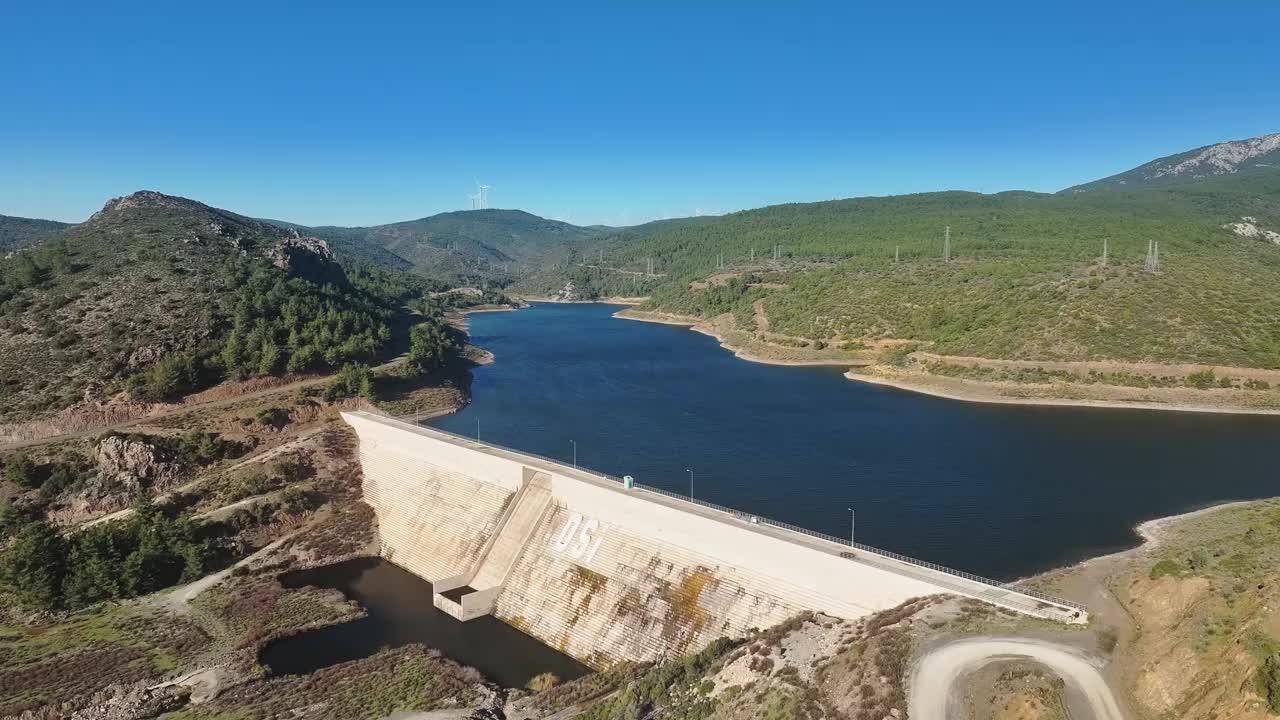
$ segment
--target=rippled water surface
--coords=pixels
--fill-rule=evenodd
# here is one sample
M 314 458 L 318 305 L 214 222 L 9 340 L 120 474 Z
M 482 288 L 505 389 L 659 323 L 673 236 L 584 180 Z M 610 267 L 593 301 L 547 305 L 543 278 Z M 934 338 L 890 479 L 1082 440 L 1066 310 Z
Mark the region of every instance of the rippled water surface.
M 688 492 L 691 468 L 695 496 L 840 536 L 850 533 L 850 506 L 855 508 L 858 541 L 1006 580 L 1135 544 L 1134 524 L 1221 501 L 1280 494 L 1274 460 L 1280 418 L 1110 409 L 999 406 L 957 402 L 848 381 L 838 369 L 769 366 L 736 359 L 712 338 L 680 328 L 611 318 L 615 306 L 538 304 L 526 311 L 470 315 L 472 340 L 497 355 L 494 363 L 476 370 L 471 406 L 434 424 L 470 436 L 478 429 L 484 440 L 571 461 L 575 445 L 580 464 L 679 492 Z

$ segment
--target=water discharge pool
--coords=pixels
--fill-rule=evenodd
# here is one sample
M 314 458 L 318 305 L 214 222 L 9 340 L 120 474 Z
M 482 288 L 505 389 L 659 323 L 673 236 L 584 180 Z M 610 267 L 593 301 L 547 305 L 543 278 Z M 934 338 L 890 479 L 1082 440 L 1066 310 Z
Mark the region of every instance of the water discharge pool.
M 369 656 L 381 649 L 419 643 L 441 651 L 444 655 L 464 665 L 473 666 L 492 681 L 505 687 L 522 687 L 537 674 L 552 672 L 563 680 L 575 679 L 590 671 L 584 665 L 490 616 L 462 623 L 434 608 L 431 584 L 386 561 L 376 558 L 360 558 L 336 564 L 284 574 L 281 580 L 286 587 L 314 586 L 338 589 L 367 609 L 369 616 L 347 623 L 309 631 L 268 644 L 258 658 L 276 674 L 303 674 L 339 663 Z
M 526 311 L 470 315 L 472 341 L 496 354 L 496 361 L 475 371 L 472 405 L 432 424 L 471 437 L 479 430 L 482 440 L 572 462 L 575 448 L 579 464 L 684 494 L 692 487 L 697 497 L 839 536 L 850 534 L 851 507 L 856 509 L 856 536 L 862 542 L 1000 579 L 1011 579 L 1136 544 L 1135 523 L 1223 501 L 1280 494 L 1269 447 L 1280 437 L 1280 418 L 1114 409 L 988 405 L 952 401 L 846 380 L 839 369 L 771 366 L 739 360 L 711 338 L 683 328 L 615 319 L 616 306 L 536 304 Z

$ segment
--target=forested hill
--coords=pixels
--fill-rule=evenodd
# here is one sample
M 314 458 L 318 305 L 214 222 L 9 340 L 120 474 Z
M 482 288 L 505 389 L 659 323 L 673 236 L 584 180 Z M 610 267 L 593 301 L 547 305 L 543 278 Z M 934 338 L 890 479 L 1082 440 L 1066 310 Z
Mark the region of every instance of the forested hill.
M 19 247 L 35 244 L 64 230 L 68 224 L 47 220 L 33 219 L 0 215 L 0 254 Z
M 323 241 L 186 199 L 145 191 L 112 200 L 89 220 L 0 262 L 0 423 L 126 390 L 140 400 L 167 399 L 220 380 L 334 368 L 376 359 L 392 338 L 391 320 L 406 301 L 445 286 L 361 261 L 336 257 Z
M 1228 173 L 1187 183 L 1136 190 L 1056 194 L 948 192 L 777 206 L 736 213 L 696 224 L 680 223 L 603 247 L 606 269 L 592 273 L 600 295 L 629 294 L 637 285 L 651 289 L 649 308 L 703 317 L 732 313 L 740 328 L 814 346 L 864 347 L 883 338 L 918 341 L 943 354 L 1039 360 L 1109 359 L 1196 362 L 1266 367 L 1280 367 L 1280 297 L 1273 291 L 1280 279 L 1280 175 L 1262 168 L 1246 173 Z M 1149 244 L 1160 243 L 1157 271 L 1145 272 Z M 651 257 L 661 278 L 624 274 L 646 269 Z M 945 228 L 949 227 L 951 262 L 943 262 Z M 587 242 L 580 261 L 600 254 Z
M 444 279 L 459 285 L 503 285 L 560 246 L 600 235 L 610 229 L 597 227 L 587 228 L 544 218 L 519 210 L 486 209 L 443 213 L 415 220 L 368 227 L 307 227 L 279 221 L 271 221 L 326 240 L 339 249 L 403 269 L 411 268 L 421 274 Z

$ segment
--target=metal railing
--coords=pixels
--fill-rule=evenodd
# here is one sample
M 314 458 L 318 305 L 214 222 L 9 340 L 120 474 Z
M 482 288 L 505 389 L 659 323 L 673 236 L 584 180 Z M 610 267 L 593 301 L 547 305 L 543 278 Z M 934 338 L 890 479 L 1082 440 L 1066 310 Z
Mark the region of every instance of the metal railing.
M 749 524 L 758 524 L 805 535 L 837 545 L 999 589 L 1035 598 L 1047 603 L 1087 612 L 1085 605 L 1010 583 L 1003 583 L 993 579 L 853 541 L 803 527 L 644 484 L 634 483 L 635 489 L 660 495 L 722 513 Z M 430 426 L 431 430 L 469 443 L 539 459 L 557 465 L 574 469 L 578 472 L 624 486 L 623 479 L 608 473 L 571 465 L 560 459 L 552 458 L 535 453 L 484 442 L 468 436 Z M 415 424 L 412 414 L 392 418 Z

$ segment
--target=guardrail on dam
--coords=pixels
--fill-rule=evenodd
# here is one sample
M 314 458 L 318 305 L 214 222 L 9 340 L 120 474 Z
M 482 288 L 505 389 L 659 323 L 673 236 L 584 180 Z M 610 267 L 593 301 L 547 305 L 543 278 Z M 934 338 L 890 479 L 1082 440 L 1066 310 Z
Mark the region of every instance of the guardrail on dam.
M 726 508 L 689 499 L 532 455 L 367 412 L 342 413 L 359 437 L 364 497 L 377 514 L 383 556 L 433 584 L 435 606 L 462 620 L 490 614 L 597 668 L 622 660 L 650 660 L 702 646 L 716 637 L 766 628 L 807 609 L 852 619 L 895 606 L 910 598 L 940 593 L 963 595 L 1029 615 L 1071 623 L 1085 623 L 1088 614 L 1081 605 Z

